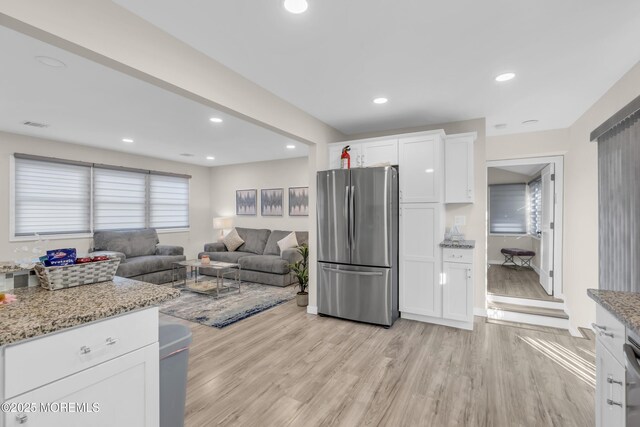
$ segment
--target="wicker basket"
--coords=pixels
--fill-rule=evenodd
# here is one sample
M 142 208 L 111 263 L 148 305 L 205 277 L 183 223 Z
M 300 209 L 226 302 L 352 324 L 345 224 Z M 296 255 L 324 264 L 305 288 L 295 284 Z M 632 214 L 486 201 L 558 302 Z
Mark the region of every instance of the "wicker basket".
M 35 271 L 39 282 L 42 287 L 49 290 L 55 290 L 73 287 L 81 285 L 90 284 L 112 280 L 120 263 L 120 258 L 112 258 L 105 261 L 99 261 L 81 264 L 62 266 L 45 267 L 39 263 L 35 267 Z

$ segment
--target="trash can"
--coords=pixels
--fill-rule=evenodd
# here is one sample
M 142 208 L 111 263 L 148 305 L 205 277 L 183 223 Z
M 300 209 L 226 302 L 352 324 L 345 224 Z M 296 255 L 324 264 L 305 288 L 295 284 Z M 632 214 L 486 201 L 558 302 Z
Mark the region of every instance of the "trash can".
M 190 330 L 187 326 L 160 320 L 159 335 L 160 377 L 159 381 L 160 391 L 160 427 L 183 427 L 185 407 L 189 346 L 192 340 L 192 335 Z

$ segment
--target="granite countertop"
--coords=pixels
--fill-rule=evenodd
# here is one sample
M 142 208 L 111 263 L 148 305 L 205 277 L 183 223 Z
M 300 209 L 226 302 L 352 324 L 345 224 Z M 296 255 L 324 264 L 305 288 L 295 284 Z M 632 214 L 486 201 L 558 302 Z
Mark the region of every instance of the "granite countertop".
M 10 344 L 28 338 L 35 337 L 90 322 L 121 314 L 141 308 L 153 306 L 178 297 L 181 291 L 173 288 L 117 277 L 112 281 L 52 291 L 37 287 L 22 288 L 7 291 L 17 296 L 17 301 L 4 305 L 0 305 L 0 345 Z
M 588 289 L 587 292 L 590 297 L 613 315 L 635 333 L 640 335 L 640 293 L 633 292 L 613 291 L 592 289 Z
M 471 249 L 475 248 L 475 240 L 463 240 L 457 241 L 449 240 L 445 240 L 440 243 L 440 247 L 445 248 Z

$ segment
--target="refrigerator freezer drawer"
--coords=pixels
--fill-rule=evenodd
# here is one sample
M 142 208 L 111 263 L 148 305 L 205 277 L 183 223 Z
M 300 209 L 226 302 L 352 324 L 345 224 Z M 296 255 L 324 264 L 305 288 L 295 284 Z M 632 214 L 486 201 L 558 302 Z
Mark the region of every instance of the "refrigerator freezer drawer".
M 318 313 L 331 316 L 369 323 L 391 326 L 397 316 L 397 308 L 393 306 L 397 301 L 397 295 L 394 296 L 394 284 L 392 278 L 392 269 L 388 268 L 361 267 L 345 265 L 318 263 L 319 280 L 318 285 Z

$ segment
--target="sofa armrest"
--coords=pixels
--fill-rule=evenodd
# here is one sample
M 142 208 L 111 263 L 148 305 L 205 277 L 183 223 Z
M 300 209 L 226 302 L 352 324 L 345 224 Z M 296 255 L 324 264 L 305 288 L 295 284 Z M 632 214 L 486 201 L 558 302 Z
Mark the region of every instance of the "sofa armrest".
M 295 262 L 302 261 L 303 257 L 302 256 L 298 251 L 297 248 L 289 248 L 291 249 L 286 249 L 282 251 L 281 252 L 281 258 L 286 261 L 287 261 L 288 264 L 294 264 Z
M 120 258 L 120 262 L 122 263 L 126 260 L 126 256 L 125 254 L 121 252 L 111 251 L 96 251 L 88 254 L 88 256 L 92 257 L 99 256 L 103 256 L 116 257 Z
M 208 243 L 204 245 L 204 252 L 226 252 L 227 250 L 225 245 L 221 242 L 217 242 L 213 243 Z
M 155 254 L 158 255 L 183 255 L 184 251 L 183 247 L 179 246 L 165 245 L 156 245 L 156 250 Z

